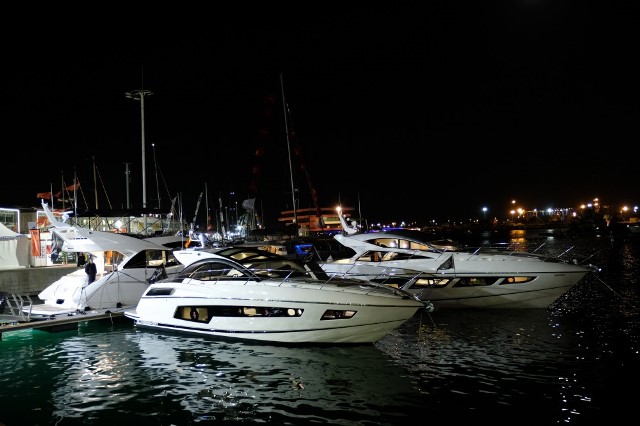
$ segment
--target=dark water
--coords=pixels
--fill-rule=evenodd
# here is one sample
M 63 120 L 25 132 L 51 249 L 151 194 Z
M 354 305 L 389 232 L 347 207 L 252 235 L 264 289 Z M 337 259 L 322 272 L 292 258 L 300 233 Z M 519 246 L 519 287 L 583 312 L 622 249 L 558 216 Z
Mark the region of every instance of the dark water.
M 392 334 L 372 345 L 341 347 L 288 347 L 225 341 L 137 330 L 128 320 L 81 323 L 78 330 L 53 333 L 35 330 L 5 333 L 0 344 L 0 425 L 54 425 L 99 424 L 176 425 L 260 423 L 269 424 L 398 424 L 412 421 L 427 424 L 437 422 L 482 422 L 486 424 L 596 424 L 632 421 L 638 410 L 636 382 L 640 375 L 639 275 L 640 240 L 582 237 L 577 239 L 519 235 L 509 237 L 517 243 L 542 243 L 549 249 L 562 251 L 567 245 L 589 256 L 603 271 L 584 280 L 557 301 L 549 310 L 444 310 L 416 316 Z

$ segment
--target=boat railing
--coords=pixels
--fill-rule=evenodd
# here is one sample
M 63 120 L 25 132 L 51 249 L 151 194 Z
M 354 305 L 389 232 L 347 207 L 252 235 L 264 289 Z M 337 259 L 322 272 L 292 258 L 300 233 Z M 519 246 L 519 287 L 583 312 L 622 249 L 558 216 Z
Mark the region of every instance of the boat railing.
M 31 312 L 33 303 L 31 297 L 27 295 L 0 292 L 0 324 L 5 323 L 29 322 L 31 319 Z
M 558 261 L 579 264 L 583 264 L 596 253 L 588 256 L 582 256 L 574 252 L 574 246 L 553 249 L 544 243 L 533 246 L 519 243 L 511 243 L 503 245 L 488 245 L 476 247 L 467 247 L 466 252 L 471 255 L 494 254 L 498 254 L 506 256 L 523 257 L 521 256 L 536 257 L 545 261 Z M 573 255 L 572 258 L 568 258 L 569 253 Z

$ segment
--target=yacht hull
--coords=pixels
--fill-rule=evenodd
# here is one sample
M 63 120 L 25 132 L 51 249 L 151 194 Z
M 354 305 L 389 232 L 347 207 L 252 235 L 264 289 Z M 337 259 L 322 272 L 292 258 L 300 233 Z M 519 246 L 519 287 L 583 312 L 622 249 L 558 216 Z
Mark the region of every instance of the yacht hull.
M 404 289 L 422 299 L 429 299 L 437 309 L 466 308 L 548 308 L 552 303 L 578 283 L 586 275 L 585 271 L 565 274 L 539 274 L 531 281 L 520 283 L 509 283 L 504 276 L 499 276 L 493 284 L 472 286 L 460 285 L 464 277 L 453 278 L 445 287 L 432 287 L 428 288 L 410 287 Z
M 367 284 L 342 287 L 328 283 L 323 285 L 292 283 L 284 281 L 278 283 L 249 280 L 239 282 L 204 284 L 200 281 L 185 280 L 179 283 L 155 283 L 140 300 L 135 309 L 125 311 L 125 316 L 134 319 L 137 326 L 160 330 L 182 332 L 228 338 L 285 343 L 368 343 L 375 342 L 407 321 L 419 310 L 425 307 L 423 303 L 411 297 L 402 297 L 386 292 L 384 287 L 378 287 Z
M 592 266 L 585 266 L 554 257 L 534 253 L 480 248 L 455 251 L 455 247 L 441 249 L 431 244 L 416 233 L 379 232 L 366 234 L 335 235 L 337 241 L 356 252 L 351 258 L 325 262 L 320 266 L 330 276 L 373 281 L 404 290 L 432 303 L 436 309 L 466 308 L 546 308 L 584 278 L 586 274 L 597 269 Z

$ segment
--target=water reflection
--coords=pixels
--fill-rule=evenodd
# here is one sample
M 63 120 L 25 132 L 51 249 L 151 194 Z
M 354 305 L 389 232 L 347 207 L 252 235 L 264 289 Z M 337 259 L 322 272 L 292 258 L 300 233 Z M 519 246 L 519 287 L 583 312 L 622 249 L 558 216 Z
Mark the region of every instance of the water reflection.
M 136 359 L 136 369 L 154 389 L 153 394 L 148 396 L 171 407 L 170 412 L 175 412 L 178 404 L 182 413 L 187 414 L 197 421 L 242 418 L 260 419 L 271 422 L 298 421 L 328 421 L 349 423 L 353 418 L 379 421 L 380 410 L 390 417 L 405 415 L 395 399 L 405 397 L 413 392 L 401 369 L 392 364 L 380 351 L 370 345 L 346 347 L 296 347 L 259 345 L 158 333 L 144 330 L 126 335 L 127 340 L 136 344 L 140 350 Z M 388 407 L 392 396 L 393 407 Z
M 129 323 L 111 327 L 90 323 L 77 332 L 31 336 L 9 342 L 15 355 L 39 360 L 37 365 L 17 365 L 25 373 L 19 382 L 5 383 L 4 392 L 14 393 L 16 405 L 0 414 L 0 423 L 13 424 L 17 421 L 38 424 L 106 424 L 124 417 L 129 422 L 150 422 L 165 425 L 201 424 L 252 420 L 279 424 L 286 423 L 330 422 L 337 424 L 367 423 L 394 424 L 419 405 L 420 394 L 413 389 L 407 373 L 373 345 L 324 347 L 295 347 L 260 345 L 138 330 Z M 30 345 L 37 346 L 46 343 L 35 353 L 28 354 Z
M 563 327 L 550 311 L 536 309 L 512 310 L 500 309 L 490 310 L 486 309 L 461 313 L 451 310 L 437 311 L 429 315 L 417 316 L 400 329 L 376 344 L 378 348 L 396 359 L 398 363 L 411 372 L 417 385 L 425 396 L 425 403 L 432 414 L 455 410 L 455 417 L 459 419 L 485 418 L 496 412 L 506 414 L 515 413 L 525 407 L 536 405 L 537 409 L 528 415 L 547 419 L 566 420 L 566 412 L 575 409 L 567 406 L 574 404 L 566 395 L 567 382 L 576 382 L 577 376 L 567 377 L 576 364 L 576 338 Z

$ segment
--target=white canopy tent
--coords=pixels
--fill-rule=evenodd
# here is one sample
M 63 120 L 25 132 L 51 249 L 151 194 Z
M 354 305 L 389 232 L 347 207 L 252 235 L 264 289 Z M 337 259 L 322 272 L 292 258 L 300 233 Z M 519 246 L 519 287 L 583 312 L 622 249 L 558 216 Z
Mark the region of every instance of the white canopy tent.
M 30 240 L 27 235 L 17 233 L 8 228 L 2 223 L 0 221 L 0 270 L 5 269 L 25 268 L 29 266 L 29 260 Z

